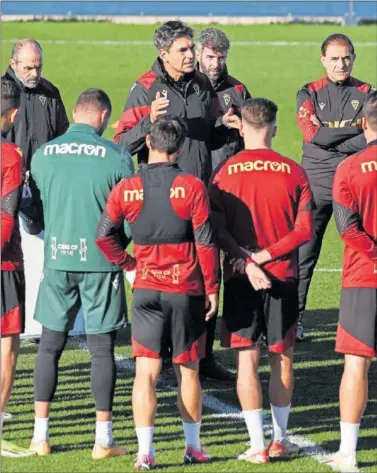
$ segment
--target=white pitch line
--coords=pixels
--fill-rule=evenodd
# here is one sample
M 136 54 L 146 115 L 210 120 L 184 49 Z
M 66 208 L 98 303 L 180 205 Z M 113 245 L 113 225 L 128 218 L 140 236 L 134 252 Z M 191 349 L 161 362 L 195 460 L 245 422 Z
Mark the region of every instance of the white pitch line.
M 218 418 L 226 418 L 236 420 L 244 419 L 243 413 L 238 409 L 228 404 L 222 402 L 213 396 L 203 393 L 203 405 L 208 408 L 219 413 L 217 414 L 212 414 L 211 417 Z M 300 446 L 301 452 L 304 456 L 309 456 L 321 463 L 324 457 L 329 455 L 330 453 L 304 436 L 296 435 L 289 435 L 290 440 Z M 115 355 L 116 364 L 121 368 L 135 373 L 135 364 L 133 360 L 117 355 Z M 72 339 L 68 342 L 77 348 L 86 351 L 88 351 L 87 345 L 85 341 L 78 339 Z M 270 416 L 264 414 L 264 431 L 270 431 L 272 427 Z M 177 388 L 165 383 L 162 375 L 160 379 L 163 383 L 166 389 L 177 392 Z M 359 469 L 355 468 L 351 473 L 360 473 Z M 339 470 L 333 468 L 334 472 Z M 351 472 L 351 470 L 347 470 L 347 472 Z
M 131 46 L 149 46 L 153 47 L 152 41 L 140 40 L 125 40 L 121 41 L 111 40 L 77 40 L 41 39 L 40 41 L 43 45 L 47 44 L 68 45 L 70 44 L 75 45 L 88 45 L 111 46 L 124 46 L 122 45 Z M 283 41 L 232 41 L 231 44 L 235 46 L 262 46 L 293 47 L 310 46 L 308 47 L 318 46 L 318 42 Z M 377 47 L 377 42 L 356 42 L 353 44 L 357 47 Z M 17 39 L 2 39 L 2 43 L 13 43 L 17 41 Z
M 342 272 L 342 269 L 340 268 L 315 268 L 314 272 L 327 272 L 331 273 L 336 272 Z

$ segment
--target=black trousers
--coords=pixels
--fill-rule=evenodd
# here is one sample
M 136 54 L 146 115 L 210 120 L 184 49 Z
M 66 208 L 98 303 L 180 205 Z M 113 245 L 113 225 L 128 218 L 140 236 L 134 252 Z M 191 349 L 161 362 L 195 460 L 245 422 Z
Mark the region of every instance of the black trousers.
M 316 209 L 312 211 L 313 217 L 313 235 L 312 240 L 299 248 L 299 284 L 298 288 L 299 296 L 299 321 L 301 324 L 306 305 L 307 297 L 313 273 L 316 265 L 319 258 L 322 245 L 323 237 L 333 212 L 332 201 L 327 198 L 325 199 L 316 193 L 312 188 L 316 207 Z

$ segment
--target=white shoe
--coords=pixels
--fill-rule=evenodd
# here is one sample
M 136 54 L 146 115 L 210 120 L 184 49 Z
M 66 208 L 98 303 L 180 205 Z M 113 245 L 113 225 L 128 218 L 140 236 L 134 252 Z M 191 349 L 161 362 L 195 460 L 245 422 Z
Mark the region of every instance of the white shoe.
M 36 455 L 36 453 L 18 446 L 10 442 L 6 441 L 3 438 L 1 441 L 1 456 L 17 458 L 21 457 L 32 456 Z
M 334 454 L 329 456 L 324 457 L 320 462 L 329 466 L 334 469 L 345 473 L 358 472 L 358 467 L 357 462 L 356 455 L 352 455 L 346 456 L 339 451 Z

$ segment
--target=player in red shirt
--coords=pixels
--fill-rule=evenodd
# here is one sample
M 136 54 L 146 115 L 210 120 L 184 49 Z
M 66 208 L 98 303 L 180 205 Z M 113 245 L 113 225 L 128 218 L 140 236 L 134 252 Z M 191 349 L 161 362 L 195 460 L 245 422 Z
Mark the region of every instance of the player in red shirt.
M 25 318 L 25 286 L 23 258 L 18 218 L 18 214 L 22 190 L 23 171 L 22 166 L 22 152 L 19 147 L 7 141 L 5 136 L 11 127 L 17 114 L 20 102 L 20 93 L 14 82 L 1 77 L 1 286 L 2 290 L 1 299 L 1 405 L 0 436 L 2 430 L 3 422 L 9 398 L 12 390 L 20 343 L 20 334 L 24 332 Z M 2 441 L 1 450 L 2 455 L 12 454 L 14 446 Z
M 293 354 L 298 316 L 298 275 L 297 248 L 311 238 L 312 230 L 311 211 L 313 207 L 311 190 L 304 169 L 293 161 L 271 150 L 272 140 L 276 133 L 276 120 L 277 106 L 266 98 L 248 99 L 241 109 L 242 119 L 241 133 L 245 141 L 245 149 L 225 162 L 215 172 L 209 190 L 216 235 L 219 246 L 225 252 L 224 269 L 224 300 L 221 345 L 238 349 L 238 370 L 237 391 L 243 411 L 252 446 L 238 458 L 254 463 L 267 463 L 269 458 L 297 452 L 299 448 L 287 438 L 287 426 L 293 387 Z M 272 442 L 267 450 L 263 432 L 262 409 L 262 396 L 258 372 L 260 353 L 260 344 L 263 339 L 267 342 L 271 369 L 270 386 L 270 398 L 273 422 Z
M 373 357 L 376 357 L 377 347 L 377 92 L 373 92 L 366 100 L 363 107 L 363 129 L 367 144 L 366 149 L 348 158 L 337 168 L 333 188 L 333 204 L 335 221 L 340 235 L 345 244 L 343 266 L 342 288 L 339 319 L 336 341 L 336 351 L 345 355 L 345 364 L 340 389 L 340 418 L 341 440 L 339 451 L 325 460 L 335 468 L 357 468 L 356 451 L 360 422 L 367 403 L 368 395 L 368 371 Z
M 116 230 L 126 219 L 130 227 L 136 260 L 136 278 L 133 285 L 132 320 L 132 342 L 133 354 L 136 359 L 136 374 L 133 392 L 133 409 L 139 446 L 138 458 L 135 464 L 136 469 L 149 469 L 155 467 L 154 450 L 152 444 L 156 405 L 155 389 L 162 363 L 162 355 L 167 344 L 171 343 L 174 368 L 178 378 L 178 405 L 182 416 L 186 442 L 184 463 L 207 462 L 210 458 L 201 446 L 200 437 L 201 411 L 202 407 L 201 390 L 198 373 L 199 361 L 205 354 L 205 321 L 216 313 L 218 302 L 218 255 L 213 239 L 209 216 L 209 202 L 204 184 L 197 178 L 180 170 L 175 162 L 186 135 L 183 124 L 177 119 L 170 120 L 162 118 L 153 123 L 146 140 L 149 151 L 148 164 L 141 165 L 140 173 L 124 180 L 111 191 L 97 234 L 97 244 L 111 262 L 124 266 L 130 258 L 115 236 Z M 206 315 L 206 297 L 209 307 Z

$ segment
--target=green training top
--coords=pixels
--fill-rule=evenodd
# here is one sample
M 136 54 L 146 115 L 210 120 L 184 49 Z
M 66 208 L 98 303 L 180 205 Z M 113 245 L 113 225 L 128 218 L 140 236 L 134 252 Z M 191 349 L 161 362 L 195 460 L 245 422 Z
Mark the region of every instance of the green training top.
M 67 271 L 101 272 L 120 271 L 119 267 L 109 262 L 96 245 L 95 238 L 101 215 L 111 189 L 125 177 L 132 175 L 135 171 L 132 159 L 128 152 L 116 144 L 99 136 L 92 126 L 82 124 L 72 124 L 65 134 L 47 143 L 37 150 L 31 159 L 31 173 L 41 194 L 43 204 L 45 225 L 44 260 L 45 268 Z

